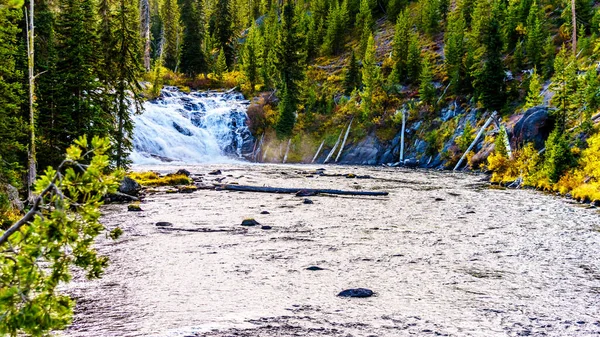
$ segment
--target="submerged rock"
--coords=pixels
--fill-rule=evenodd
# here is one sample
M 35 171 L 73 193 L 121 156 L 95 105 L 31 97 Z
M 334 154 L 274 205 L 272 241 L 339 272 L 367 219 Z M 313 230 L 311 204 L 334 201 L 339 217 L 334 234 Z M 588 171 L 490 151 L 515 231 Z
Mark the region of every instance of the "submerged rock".
M 243 226 L 256 226 L 261 224 L 254 219 L 244 219 L 241 224 Z
M 314 202 L 312 200 L 308 199 L 304 199 L 303 204 L 314 204 Z
M 261 226 L 261 229 L 264 230 L 271 230 L 272 228 L 273 227 L 268 225 L 265 225 Z
M 158 227 L 172 227 L 173 225 L 172 223 L 168 222 L 157 222 L 155 225 Z
M 270 214 L 271 213 L 267 211 L 263 211 L 259 214 L 266 215 Z
M 370 297 L 374 295 L 374 293 L 372 290 L 364 288 L 358 288 L 354 289 L 348 289 L 341 292 L 336 296 L 343 297 L 356 297 L 361 298 Z
M 325 269 L 317 266 L 309 266 L 311 267 L 307 267 L 306 270 L 313 271 L 321 271 Z
M 215 170 L 208 173 L 210 175 L 221 175 L 222 173 L 222 171 L 220 170 Z
M 128 211 L 136 212 L 140 212 L 142 211 L 142 207 L 141 209 L 140 205 L 136 204 L 132 204 L 128 205 Z

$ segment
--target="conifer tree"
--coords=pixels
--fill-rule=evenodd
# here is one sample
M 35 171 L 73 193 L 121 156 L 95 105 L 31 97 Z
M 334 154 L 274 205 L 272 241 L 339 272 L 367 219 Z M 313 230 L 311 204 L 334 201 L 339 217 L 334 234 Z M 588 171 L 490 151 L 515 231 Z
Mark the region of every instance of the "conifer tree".
M 222 49 L 225 54 L 227 66 L 231 68 L 234 62 L 234 53 L 235 55 L 234 44 L 233 17 L 231 11 L 229 0 L 218 0 L 216 4 L 216 8 L 213 14 L 216 23 L 215 24 L 213 35 L 220 49 Z
M 160 41 L 164 46 L 163 56 L 164 60 L 164 65 L 171 70 L 178 70 L 181 51 L 181 31 L 180 12 L 177 0 L 164 0 L 162 7 L 162 11 L 161 15 L 163 24 L 163 31 L 164 41 Z
M 437 33 L 439 26 L 439 22 L 441 19 L 441 15 L 439 6 L 440 2 L 439 0 L 421 0 L 420 2 L 421 8 L 420 19 L 420 26 L 423 32 L 429 35 Z
M 465 54 L 465 36 L 466 24 L 461 10 L 455 9 L 450 14 L 448 17 L 448 22 L 445 37 L 445 46 L 444 50 L 446 67 L 448 75 L 450 79 L 450 84 L 455 95 L 460 93 L 463 88 L 464 73 L 463 58 Z
M 246 40 L 243 56 L 243 69 L 248 80 L 250 84 L 251 89 L 252 93 L 255 89 L 255 85 L 257 84 L 259 67 L 257 60 L 258 49 L 260 48 L 259 41 L 259 33 L 256 24 L 253 24 L 248 33 Z
M 11 183 L 19 186 L 19 163 L 23 162 L 24 150 L 23 142 L 25 124 L 20 114 L 19 107 L 23 102 L 23 87 L 20 81 L 22 74 L 17 68 L 17 59 L 20 55 L 18 45 L 17 37 L 20 32 L 19 23 L 22 17 L 21 10 L 5 7 L 0 7 L 0 53 L 0 145 L 0 183 Z
M 344 91 L 346 95 L 350 95 L 354 90 L 360 87 L 360 76 L 359 67 L 354 51 L 352 51 L 347 70 L 345 74 L 343 88 L 344 86 Z
M 540 82 L 540 78 L 535 68 L 534 68 L 531 75 L 529 84 L 529 88 L 524 109 L 528 109 L 533 107 L 538 106 L 543 104 L 543 98 L 540 94 L 542 89 L 542 86 Z
M 221 48 L 218 55 L 216 65 L 215 72 L 217 76 L 218 79 L 221 80 L 223 79 L 223 74 L 225 74 L 226 73 L 228 69 L 226 61 L 226 56 L 225 52 L 223 48 Z
M 339 54 L 342 50 L 344 43 L 344 39 L 348 23 L 348 17 L 347 0 L 344 0 L 341 6 L 336 0 L 336 5 L 331 5 L 327 21 L 327 32 L 324 39 L 323 50 L 324 54 L 330 55 L 335 54 Z
M 567 128 L 569 121 L 575 117 L 574 114 L 578 107 L 577 102 L 577 81 L 576 66 L 572 59 L 566 51 L 566 48 L 563 46 L 557 55 L 554 62 L 554 75 L 552 81 L 551 90 L 555 93 L 551 100 L 552 105 L 556 108 L 553 112 L 556 122 L 557 132 L 562 135 Z
M 299 82 L 304 78 L 303 65 L 304 57 L 301 50 L 302 44 L 302 38 L 298 33 L 298 24 L 294 15 L 294 4 L 292 0 L 287 0 L 283 7 L 283 11 L 282 16 L 277 47 L 277 59 L 276 68 L 279 72 L 279 82 L 278 86 L 281 92 L 288 96 L 288 104 L 293 107 L 279 113 L 284 113 L 295 112 L 300 92 L 299 87 Z M 285 128 L 279 128 L 279 137 L 283 137 L 288 136 L 292 129 L 287 127 Z M 287 116 L 284 120 L 288 120 Z
M 543 45 L 544 44 L 543 37 L 543 27 L 542 27 L 540 10 L 538 5 L 537 0 L 534 0 L 531 8 L 529 14 L 527 21 L 527 43 L 526 47 L 527 55 L 529 62 L 532 66 L 537 67 L 541 65 L 541 60 Z
M 405 81 L 408 73 L 408 59 L 410 39 L 410 28 L 408 11 L 404 9 L 398 16 L 395 28 L 394 38 L 392 44 L 392 57 L 394 64 L 390 80 L 397 83 Z
M 198 0 L 181 0 L 181 19 L 183 27 L 183 39 L 181 55 L 181 71 L 188 76 L 193 77 L 208 70 L 206 58 L 202 45 L 204 38 L 204 19 L 203 14 L 202 1 Z
M 132 148 L 131 137 L 133 130 L 133 124 L 129 110 L 132 105 L 134 111 L 139 113 L 142 109 L 140 94 L 142 90 L 138 81 L 144 70 L 143 61 L 142 42 L 140 34 L 138 4 L 137 0 L 118 0 L 116 14 L 117 30 L 114 41 L 115 49 L 114 59 L 115 73 L 113 78 L 116 100 L 115 105 L 116 109 L 113 113 L 115 122 L 114 139 L 114 153 L 113 158 L 117 168 L 127 167 L 129 163 L 128 156 Z
M 433 84 L 433 73 L 429 59 L 425 57 L 422 63 L 421 67 L 421 71 L 419 81 L 420 81 L 419 94 L 421 101 L 431 105 L 433 103 L 435 96 L 435 88 Z
M 364 56 L 367 46 L 369 37 L 372 35 L 373 31 L 374 21 L 372 15 L 371 2 L 368 0 L 361 0 L 359 12 L 356 16 L 356 23 L 357 31 L 361 33 L 360 43 L 359 48 L 359 54 Z
M 554 69 L 554 60 L 556 52 L 555 53 L 556 48 L 553 41 L 552 37 L 548 36 L 544 45 L 544 48 L 542 60 L 542 76 L 546 79 L 550 78 L 553 73 Z
M 419 37 L 418 33 L 414 32 L 411 34 L 409 46 L 408 50 L 407 69 L 407 77 L 409 81 L 415 83 L 418 79 L 420 74 L 421 62 L 421 47 L 419 41 Z
M 279 139 L 287 138 L 291 136 L 295 124 L 296 116 L 296 110 L 297 104 L 293 101 L 297 99 L 292 96 L 285 86 L 284 86 L 281 101 L 278 107 L 279 111 L 279 117 L 277 123 L 275 127 L 276 133 Z
M 387 9 L 387 15 L 389 20 L 394 22 L 395 19 L 397 24 L 397 19 L 399 14 L 404 10 L 406 6 L 408 1 L 406 0 L 391 0 L 388 2 Z
M 363 88 L 360 94 L 361 100 L 361 107 L 360 107 L 363 120 L 366 121 L 372 116 L 377 108 L 374 104 L 373 99 L 374 95 L 381 89 L 381 72 L 376 62 L 376 50 L 373 36 L 371 35 L 368 40 L 367 48 L 365 54 L 363 62 L 362 74 Z

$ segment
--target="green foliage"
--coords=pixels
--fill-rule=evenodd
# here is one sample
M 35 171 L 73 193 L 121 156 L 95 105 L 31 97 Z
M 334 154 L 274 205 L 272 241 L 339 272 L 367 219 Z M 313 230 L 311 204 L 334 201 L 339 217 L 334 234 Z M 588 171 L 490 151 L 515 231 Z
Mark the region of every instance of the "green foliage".
M 162 186 L 189 185 L 193 181 L 187 176 L 183 174 L 170 174 L 165 176 L 161 176 L 155 172 L 150 171 L 148 172 L 135 172 L 128 174 L 128 178 L 129 177 L 137 182 L 143 186 L 153 186 L 151 187 Z
M 363 89 L 360 94 L 361 100 L 361 110 L 363 121 L 368 120 L 375 112 L 378 108 L 374 102 L 374 96 L 377 91 L 381 90 L 381 73 L 380 69 L 376 63 L 375 55 L 376 49 L 375 51 L 374 39 L 372 35 L 371 35 L 368 40 L 367 48 L 364 56 L 362 72 Z
M 115 192 L 118 186 L 120 173 L 106 173 L 109 163 L 108 151 L 111 143 L 107 140 L 95 137 L 90 145 L 84 136 L 77 140 L 76 144 L 67 149 L 66 160 L 58 170 L 50 168 L 36 181 L 35 190 L 41 200 L 36 214 L 26 220 L 25 225 L 8 237 L 8 242 L 0 243 L 2 247 L 0 256 L 0 335 L 17 335 L 24 334 L 42 337 L 52 330 L 65 328 L 70 322 L 72 317 L 74 302 L 69 296 L 57 291 L 57 287 L 62 283 L 71 281 L 73 269 L 84 270 L 89 278 L 99 278 L 108 262 L 107 258 L 99 255 L 93 245 L 96 237 L 107 229 L 97 221 L 101 214 L 99 210 L 104 195 Z M 83 162 L 90 164 L 82 167 Z M 0 234 L 8 234 L 4 230 Z
M 439 23 L 441 19 L 440 4 L 440 0 L 420 0 L 420 27 L 422 31 L 429 35 L 432 35 L 438 32 L 439 27 Z
M 570 149 L 570 145 L 564 133 L 558 125 L 551 133 L 545 144 L 544 160 L 541 172 L 541 179 L 552 184 L 556 183 L 560 178 L 573 164 L 574 159 Z
M 551 102 L 556 109 L 553 113 L 556 121 L 557 127 L 560 133 L 567 129 L 568 125 L 574 118 L 575 112 L 578 108 L 577 87 L 577 74 L 576 63 L 572 61 L 572 56 L 566 52 L 564 46 L 559 52 L 554 62 L 554 75 L 552 79 L 552 83 L 551 88 L 554 93 Z
M 392 44 L 392 59 L 394 63 L 392 74 L 390 76 L 390 80 L 397 83 L 405 81 L 408 74 L 408 68 L 409 46 L 411 40 L 411 36 L 409 14 L 407 10 L 403 10 L 398 16 L 396 21 L 394 38 Z
M 454 94 L 458 95 L 466 87 L 463 82 L 465 78 L 465 71 L 463 63 L 463 59 L 466 51 L 465 48 L 465 38 L 466 22 L 461 10 L 457 9 L 453 10 L 448 17 L 448 28 L 444 37 L 445 39 L 445 61 L 447 72 L 450 78 L 451 87 Z
M 556 53 L 556 48 L 553 41 L 552 37 L 548 36 L 544 45 L 543 51 L 542 62 L 542 74 L 543 78 L 547 79 L 551 77 L 553 73 L 554 69 L 554 61 Z
M 393 22 L 397 19 L 399 14 L 403 11 L 404 11 L 406 6 L 407 6 L 408 2 L 407 0 L 389 0 L 387 7 L 387 11 L 388 19 Z
M 279 117 L 275 128 L 277 135 L 279 139 L 289 138 L 292 134 L 296 118 L 296 104 L 294 104 L 293 99 L 286 87 L 285 87 L 282 97 L 281 101 L 279 105 Z
M 25 147 L 22 145 L 26 126 L 19 109 L 24 100 L 22 84 L 20 80 L 23 74 L 17 67 L 17 60 L 20 55 L 17 43 L 17 37 L 20 32 L 19 23 L 22 16 L 20 10 L 12 9 L 8 7 L 0 7 L 0 132 L 0 183 L 9 183 L 19 185 L 18 173 L 20 169 L 19 165 L 24 156 Z
M 361 0 L 359 12 L 356 16 L 356 27 L 357 31 L 361 33 L 359 48 L 359 54 L 363 56 L 367 48 L 369 38 L 373 32 L 374 21 L 372 15 L 372 6 L 370 0 Z
M 250 82 L 251 92 L 253 92 L 258 80 L 259 65 L 257 60 L 258 52 L 260 48 L 260 38 L 257 26 L 253 25 L 250 30 L 247 36 L 245 47 L 243 55 L 243 69 L 247 79 Z
M 542 20 L 540 11 L 537 0 L 534 0 L 527 19 L 527 42 L 526 47 L 528 59 L 532 66 L 537 67 L 541 66 L 541 59 L 544 40 L 544 29 L 542 25 Z
M 474 139 L 474 133 L 475 131 L 471 125 L 471 123 L 467 121 L 463 130 L 463 132 L 460 137 L 457 138 L 456 142 L 461 152 L 462 153 L 467 152 L 466 151 L 473 141 Z M 504 148 L 504 144 L 502 144 L 502 148 Z
M 336 1 L 335 7 L 331 5 L 327 21 L 327 32 L 324 39 L 323 50 L 324 54 L 330 55 L 335 54 L 339 54 L 343 48 L 349 22 L 349 15 L 347 6 L 348 6 L 347 0 L 344 0 L 341 5 Z
M 206 73 L 208 70 L 206 56 L 202 47 L 205 36 L 204 27 L 204 15 L 202 2 L 198 0 L 183 0 L 181 3 L 181 20 L 183 27 L 183 41 L 181 51 L 181 71 L 188 76 L 193 78 L 201 73 Z
M 407 68 L 407 77 L 410 82 L 416 82 L 419 77 L 421 66 L 421 47 L 419 41 L 419 34 L 415 32 L 411 34 L 410 41 L 408 49 Z
M 346 95 L 350 95 L 354 90 L 360 87 L 361 83 L 359 66 L 357 60 L 355 56 L 354 51 L 352 51 L 347 70 L 345 74 L 343 88 L 344 86 L 344 91 Z
M 215 11 L 211 19 L 210 25 L 213 27 L 212 32 L 213 37 L 217 41 L 218 47 L 224 51 L 227 67 L 232 68 L 233 66 L 235 53 L 234 40 L 233 20 L 230 1 L 228 0 L 218 0 L 217 2 Z
M 177 0 L 163 0 L 161 16 L 163 24 L 163 35 L 164 41 L 161 41 L 164 47 L 163 55 L 164 64 L 168 69 L 175 70 L 178 68 L 181 51 L 181 25 L 179 5 Z
M 227 68 L 226 57 L 224 49 L 221 48 L 218 55 L 217 59 L 215 72 L 220 82 L 223 78 L 223 75 L 227 72 Z
M 543 98 L 541 95 L 542 85 L 540 82 L 540 78 L 535 68 L 534 68 L 531 75 L 529 82 L 529 90 L 526 98 L 526 102 L 523 109 L 528 109 L 533 107 L 543 105 Z
M 419 94 L 422 101 L 430 105 L 434 104 L 435 98 L 435 88 L 433 84 L 433 73 L 429 59 L 425 57 L 422 63 L 420 76 L 419 81 L 420 81 Z

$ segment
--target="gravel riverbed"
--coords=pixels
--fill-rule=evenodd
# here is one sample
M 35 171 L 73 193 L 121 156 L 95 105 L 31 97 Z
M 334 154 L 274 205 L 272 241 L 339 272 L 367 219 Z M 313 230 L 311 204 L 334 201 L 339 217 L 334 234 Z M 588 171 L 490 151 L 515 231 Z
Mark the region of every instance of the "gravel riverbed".
M 89 281 L 78 275 L 66 290 L 77 299 L 75 320 L 65 336 L 486 336 L 600 336 L 600 213 L 572 201 L 534 191 L 490 188 L 483 175 L 374 167 L 326 166 L 325 174 L 352 174 L 371 177 L 365 179 L 315 175 L 316 166 L 228 164 L 183 167 L 209 183 L 224 177 L 223 183 L 260 186 L 322 188 L 390 192 L 387 197 L 329 196 L 308 196 L 313 203 L 305 203 L 302 196 L 207 190 L 186 194 L 149 193 L 141 206 L 143 212 L 128 212 L 126 203 L 106 205 L 102 221 L 109 229 L 119 225 L 125 232 L 119 240 L 99 239 L 98 250 L 111 258 L 103 279 Z M 346 288 L 371 288 L 376 294 L 368 298 L 341 298 L 336 295 Z M 272 229 L 240 226 L 244 218 L 252 218 Z M 166 173 L 182 168 L 163 166 L 150 168 Z M 156 226 L 157 221 L 173 223 L 170 227 Z M 222 175 L 206 174 L 220 168 Z M 313 265 L 323 270 L 307 270 Z

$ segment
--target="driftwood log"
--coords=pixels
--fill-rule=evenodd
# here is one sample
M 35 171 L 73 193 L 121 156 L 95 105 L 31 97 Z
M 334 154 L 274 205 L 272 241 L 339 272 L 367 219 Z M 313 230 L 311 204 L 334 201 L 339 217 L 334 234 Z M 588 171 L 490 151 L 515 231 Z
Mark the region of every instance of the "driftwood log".
M 199 189 L 207 189 L 224 190 L 246 192 L 272 193 L 281 194 L 297 194 L 300 196 L 304 196 L 322 194 L 344 195 L 361 196 L 386 196 L 390 194 L 387 192 L 361 191 L 350 191 L 330 189 L 318 189 L 296 188 L 288 188 L 270 187 L 256 186 L 234 185 L 228 185 L 224 185 L 204 186 Z

